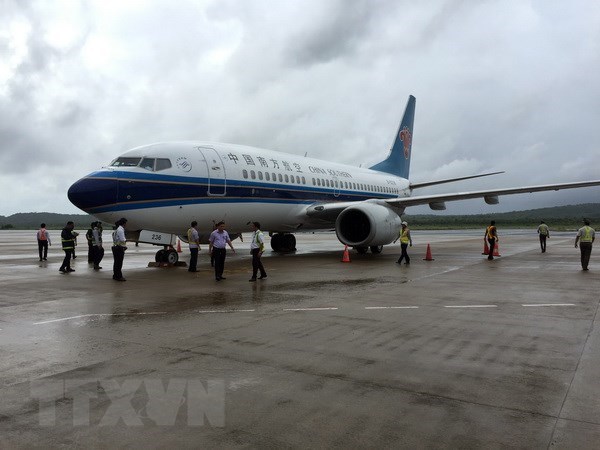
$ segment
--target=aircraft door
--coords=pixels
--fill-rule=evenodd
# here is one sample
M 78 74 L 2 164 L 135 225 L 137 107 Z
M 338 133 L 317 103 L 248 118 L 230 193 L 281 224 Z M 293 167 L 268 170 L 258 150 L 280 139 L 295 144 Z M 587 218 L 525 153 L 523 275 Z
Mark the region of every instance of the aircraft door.
M 340 193 L 341 182 L 339 181 L 337 176 L 333 176 L 334 192 L 334 197 L 339 197 Z
M 220 156 L 214 148 L 208 147 L 197 147 L 203 157 L 207 166 L 208 180 L 208 189 L 207 191 L 208 195 L 219 196 L 226 196 L 226 174 L 224 165 Z

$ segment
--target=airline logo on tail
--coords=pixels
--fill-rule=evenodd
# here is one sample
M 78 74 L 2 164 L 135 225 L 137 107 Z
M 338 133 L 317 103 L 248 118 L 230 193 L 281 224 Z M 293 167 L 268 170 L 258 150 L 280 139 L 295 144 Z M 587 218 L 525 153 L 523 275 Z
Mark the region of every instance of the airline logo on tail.
M 408 159 L 410 155 L 410 151 L 412 139 L 412 136 L 409 127 L 405 127 L 400 131 L 399 135 L 400 139 L 403 143 L 404 149 L 404 153 L 405 159 Z

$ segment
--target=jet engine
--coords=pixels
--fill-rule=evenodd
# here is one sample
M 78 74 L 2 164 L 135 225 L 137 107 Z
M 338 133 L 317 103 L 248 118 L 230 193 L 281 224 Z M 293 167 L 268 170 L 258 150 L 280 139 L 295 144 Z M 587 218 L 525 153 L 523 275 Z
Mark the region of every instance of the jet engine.
M 349 207 L 345 209 L 338 215 L 335 226 L 336 233 L 339 240 L 344 244 L 355 247 L 380 246 L 390 243 L 398 237 L 398 233 L 401 226 L 401 219 L 392 209 L 380 204 L 363 202 Z

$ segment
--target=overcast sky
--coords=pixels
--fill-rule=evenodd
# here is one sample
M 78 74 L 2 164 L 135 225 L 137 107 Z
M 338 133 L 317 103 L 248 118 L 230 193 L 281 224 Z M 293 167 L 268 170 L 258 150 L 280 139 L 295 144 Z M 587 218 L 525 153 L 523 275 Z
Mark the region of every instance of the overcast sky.
M 444 1 L 360 0 L 70 1 L 0 1 L 0 215 L 34 211 L 80 213 L 65 197 L 71 183 L 107 163 L 124 151 L 140 145 L 167 140 L 205 140 L 244 144 L 349 164 L 369 166 L 386 157 L 410 93 L 417 98 L 411 177 L 415 181 L 461 176 L 493 170 L 505 170 L 507 174 L 453 184 L 417 193 L 467 190 L 596 179 L 600 179 L 600 4 L 597 0 L 556 1 L 552 0 Z M 497 212 L 574 203 L 600 202 L 600 188 L 503 197 L 497 207 L 486 206 L 482 200 L 449 203 L 447 213 Z M 430 211 L 422 207 L 406 210 L 410 214 Z

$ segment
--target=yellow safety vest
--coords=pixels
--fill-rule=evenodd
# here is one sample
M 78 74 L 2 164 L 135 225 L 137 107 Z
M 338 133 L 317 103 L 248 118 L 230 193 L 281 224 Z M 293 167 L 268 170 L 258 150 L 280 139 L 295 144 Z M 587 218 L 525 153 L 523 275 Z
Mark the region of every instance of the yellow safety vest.
M 406 228 L 400 232 L 400 242 L 404 244 L 408 244 L 410 241 L 409 234 L 409 230 L 410 229 Z
M 584 226 L 583 228 L 583 232 L 580 238 L 580 242 L 584 242 L 591 243 L 592 241 L 592 228 L 588 226 Z
M 495 230 L 496 232 L 496 227 L 494 226 L 488 226 L 486 230 L 486 235 L 488 239 L 496 239 L 497 236 L 496 235 Z

